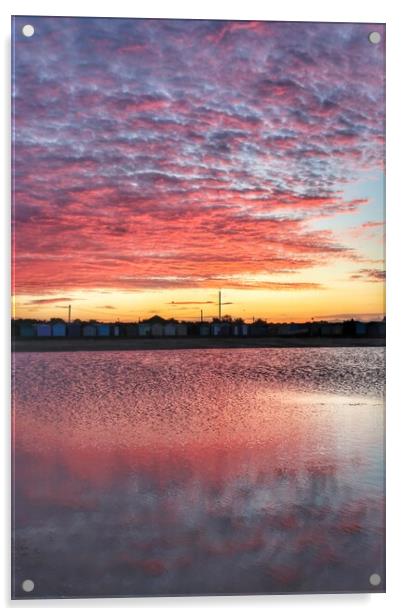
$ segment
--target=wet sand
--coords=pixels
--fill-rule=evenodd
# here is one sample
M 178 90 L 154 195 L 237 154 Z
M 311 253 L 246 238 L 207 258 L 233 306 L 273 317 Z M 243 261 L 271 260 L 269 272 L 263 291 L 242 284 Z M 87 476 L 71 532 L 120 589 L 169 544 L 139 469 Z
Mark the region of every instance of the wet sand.
M 70 338 L 16 339 L 12 341 L 12 350 L 18 352 L 53 352 L 76 351 L 97 351 L 150 350 L 235 348 L 283 348 L 326 347 L 378 347 L 385 346 L 385 338 L 316 337 L 277 337 L 255 338 L 240 338 L 182 337 L 169 338 Z

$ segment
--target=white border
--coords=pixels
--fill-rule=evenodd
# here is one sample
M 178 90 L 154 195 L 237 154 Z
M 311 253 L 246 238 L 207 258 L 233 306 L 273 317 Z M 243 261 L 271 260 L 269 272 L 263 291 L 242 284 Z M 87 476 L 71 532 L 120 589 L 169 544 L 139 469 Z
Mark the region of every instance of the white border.
M 19 611 L 28 608 L 60 610 L 67 609 L 79 614 L 85 609 L 90 610 L 124 608 L 151 614 L 163 609 L 166 614 L 208 611 L 212 613 L 221 613 L 226 610 L 238 615 L 247 610 L 263 614 L 270 610 L 286 615 L 297 611 L 300 615 L 346 613 L 372 615 L 380 613 L 389 614 L 400 611 L 402 603 L 399 593 L 402 548 L 401 533 L 402 512 L 401 499 L 402 487 L 400 478 L 402 442 L 401 399 L 399 383 L 401 377 L 402 321 L 401 304 L 402 286 L 400 282 L 402 233 L 400 171 L 402 133 L 400 116 L 402 107 L 400 70 L 402 57 L 401 48 L 402 33 L 401 4 L 395 0 L 368 0 L 360 2 L 348 0 L 334 0 L 330 2 L 307 0 L 288 0 L 284 2 L 265 2 L 261 0 L 203 0 L 198 4 L 183 0 L 150 0 L 146 2 L 114 0 L 110 3 L 71 0 L 67 2 L 6 0 L 2 2 L 0 23 L 3 60 L 0 64 L 2 90 L 5 94 L 1 124 L 4 137 L 1 151 L 0 182 L 3 189 L 2 216 L 2 291 L 1 316 L 2 364 L 0 390 L 3 394 L 2 419 L 3 450 L 7 456 L 1 465 L 2 495 L 7 495 L 9 491 L 9 370 L 9 220 L 10 163 L 9 142 L 10 14 L 130 17 L 159 17 L 229 19 L 260 19 L 290 21 L 351 21 L 387 23 L 387 330 L 387 557 L 387 593 L 374 595 L 329 595 L 181 598 L 91 600 L 64 600 L 9 602 L 10 561 L 7 556 L 9 541 L 9 498 L 3 498 L 1 529 L 5 538 L 0 575 L 2 604 L 5 608 Z

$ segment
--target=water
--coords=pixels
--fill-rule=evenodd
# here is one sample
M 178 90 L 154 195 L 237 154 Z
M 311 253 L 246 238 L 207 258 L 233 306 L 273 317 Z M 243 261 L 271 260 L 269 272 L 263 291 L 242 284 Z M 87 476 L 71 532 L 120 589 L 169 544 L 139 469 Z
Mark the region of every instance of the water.
M 259 349 L 47 353 L 15 353 L 14 446 L 14 595 L 27 596 L 21 588 L 24 579 L 33 579 L 35 586 L 29 597 L 352 591 L 384 590 L 384 477 L 383 424 L 384 349 L 374 348 L 339 348 L 331 349 Z M 383 581 L 375 588 L 368 583 L 371 573 L 378 573 Z

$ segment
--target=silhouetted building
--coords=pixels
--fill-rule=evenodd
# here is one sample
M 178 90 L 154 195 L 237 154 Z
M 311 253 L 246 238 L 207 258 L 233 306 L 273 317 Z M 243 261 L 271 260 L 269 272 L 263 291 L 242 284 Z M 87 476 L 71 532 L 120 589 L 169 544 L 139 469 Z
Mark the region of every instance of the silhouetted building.
M 164 324 L 164 335 L 167 336 L 176 336 L 177 331 L 176 324 L 174 321 L 170 321 Z
M 187 336 L 188 331 L 187 328 L 187 324 L 185 323 L 178 323 L 177 326 L 176 330 L 177 332 L 177 336 Z
M 53 323 L 52 326 L 52 333 L 53 337 L 65 337 L 66 335 L 66 324 L 63 322 L 59 322 L 57 323 Z
M 248 332 L 248 325 L 241 320 L 237 320 L 233 323 L 232 328 L 232 334 L 237 337 L 247 336 Z
M 67 325 L 67 336 L 72 338 L 81 337 L 81 324 L 79 323 L 72 323 Z
M 51 326 L 49 323 L 39 323 L 36 328 L 38 337 L 49 337 L 52 335 L 52 331 Z
M 199 324 L 199 335 L 205 337 L 205 336 L 209 336 L 211 334 L 210 327 L 209 323 L 205 323 L 205 322 Z
M 127 324 L 124 326 L 125 334 L 128 337 L 136 337 L 140 335 L 145 335 L 141 333 L 140 334 L 140 329 L 139 324 Z
M 97 327 L 97 335 L 101 337 L 105 337 L 110 335 L 110 326 L 107 324 L 98 324 Z
M 82 333 L 84 337 L 96 337 L 97 332 L 96 325 L 94 324 L 85 324 L 82 329 Z
M 161 323 L 157 322 L 153 322 L 152 324 L 151 322 L 151 333 L 152 337 L 159 337 L 163 336 L 164 332 L 164 325 Z
M 286 336 L 307 336 L 309 333 L 309 328 L 308 324 L 296 323 L 292 323 L 288 324 L 284 324 L 279 327 L 279 335 Z
M 382 322 L 371 322 L 367 323 L 367 335 L 371 337 L 385 337 L 386 333 L 385 325 L 385 321 L 380 321 Z
M 152 325 L 148 322 L 140 322 L 138 325 L 138 335 L 142 337 L 143 336 L 150 336 L 151 334 Z
M 36 336 L 36 327 L 32 324 L 23 323 L 19 325 L 19 335 L 23 337 L 32 337 Z
M 177 336 L 226 337 L 265 337 L 269 336 L 300 337 L 310 336 L 335 337 L 359 337 L 384 338 L 386 333 L 386 325 L 385 318 L 381 321 L 372 321 L 367 323 L 351 319 L 341 323 L 337 322 L 315 321 L 304 323 L 282 323 L 272 324 L 260 319 L 250 324 L 245 323 L 241 318 L 233 321 L 230 317 L 214 318 L 211 323 L 199 321 L 191 322 L 179 322 L 174 319 L 166 320 L 155 314 L 151 319 L 145 320 L 138 323 L 100 323 L 94 320 L 84 323 L 78 320 L 68 324 L 61 320 L 53 319 L 47 322 L 38 322 L 33 319 L 13 319 L 11 323 L 12 337 L 64 337 L 77 338 L 81 336 L 88 337 L 113 337 L 126 336 L 131 338 L 140 337 L 173 337 Z
M 365 323 L 359 322 L 355 322 L 355 332 L 357 336 L 363 336 L 367 334 L 367 324 Z
M 267 336 L 269 332 L 269 327 L 267 323 L 264 321 L 259 319 L 249 325 L 248 330 L 249 335 L 253 337 L 260 337 Z

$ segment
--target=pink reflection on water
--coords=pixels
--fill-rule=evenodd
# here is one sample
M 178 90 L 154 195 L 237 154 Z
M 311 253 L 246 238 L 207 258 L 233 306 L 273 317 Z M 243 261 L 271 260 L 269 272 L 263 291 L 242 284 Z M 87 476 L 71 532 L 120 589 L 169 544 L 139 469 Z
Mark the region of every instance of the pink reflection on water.
M 39 591 L 46 595 L 86 596 L 99 593 L 99 575 L 104 579 L 101 594 L 155 594 L 312 591 L 323 590 L 369 590 L 367 579 L 373 570 L 383 570 L 382 402 L 378 397 L 319 391 L 299 391 L 293 386 L 267 387 L 265 379 L 245 382 L 220 366 L 206 376 L 203 364 L 190 380 L 168 365 L 177 382 L 168 397 L 155 378 L 157 367 L 151 362 L 153 380 L 149 380 L 149 357 L 142 367 L 141 393 L 129 378 L 126 396 L 117 396 L 112 405 L 107 384 L 97 375 L 98 388 L 108 397 L 108 412 L 94 389 L 86 392 L 81 374 L 60 356 L 62 371 L 82 394 L 76 396 L 45 383 L 39 376 L 49 358 L 34 358 L 34 380 L 16 390 L 15 435 L 16 549 L 16 576 L 28 576 L 30 567 L 37 566 Z M 113 370 L 119 374 L 132 369 L 129 358 L 115 353 Z M 250 360 L 263 369 L 266 358 L 253 355 Z M 162 381 L 167 367 L 160 367 Z

